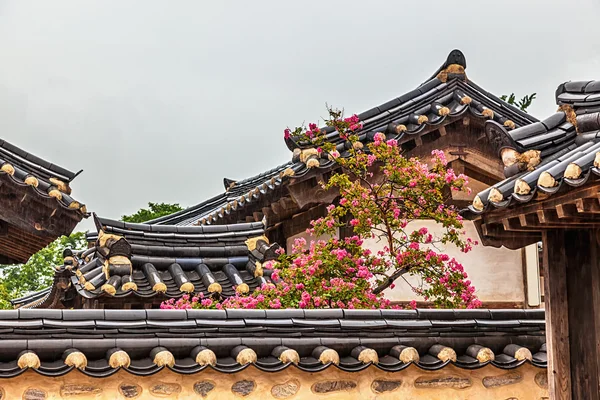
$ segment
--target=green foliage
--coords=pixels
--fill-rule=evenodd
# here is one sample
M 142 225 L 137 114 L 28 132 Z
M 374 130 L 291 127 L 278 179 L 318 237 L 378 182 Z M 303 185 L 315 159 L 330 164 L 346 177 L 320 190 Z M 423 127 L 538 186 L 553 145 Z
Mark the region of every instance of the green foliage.
M 537 93 L 533 93 L 529 95 L 525 95 L 522 99 L 517 101 L 514 92 L 509 95 L 503 95 L 499 98 L 502 100 L 521 109 L 522 111 L 527 112 L 526 111 L 536 97 Z
M 63 263 L 62 253 L 65 248 L 70 248 L 79 250 L 85 248 L 87 244 L 84 232 L 77 232 L 67 236 L 62 236 L 43 249 L 34 254 L 30 258 L 25 264 L 5 265 L 0 265 L 0 274 L 2 281 L 0 284 L 0 308 L 13 308 L 8 300 L 24 296 L 31 292 L 38 291 L 48 286 L 52 283 L 52 279 L 54 272 L 54 267 Z
M 131 215 L 123 215 L 120 219 L 125 222 L 141 223 L 174 213 L 182 210 L 183 209 L 179 204 L 157 203 L 148 202 L 148 208 L 143 208 L 139 210 L 135 213 Z
M 6 290 L 6 288 L 3 283 L 0 283 L 0 309 L 9 309 L 13 308 L 9 300 L 11 297 L 10 293 Z
M 21 297 L 49 286 L 52 282 L 54 273 L 54 267 L 63 264 L 63 258 L 62 253 L 65 248 L 71 248 L 77 251 L 86 248 L 87 244 L 84 232 L 77 232 L 67 236 L 61 237 L 33 255 L 25 264 L 5 265 L 0 265 L 0 309 L 8 309 L 13 308 L 9 300 Z M 149 209 L 141 209 L 134 214 L 122 217 L 122 221 L 140 223 L 182 210 L 179 204 L 153 203 L 148 203 Z

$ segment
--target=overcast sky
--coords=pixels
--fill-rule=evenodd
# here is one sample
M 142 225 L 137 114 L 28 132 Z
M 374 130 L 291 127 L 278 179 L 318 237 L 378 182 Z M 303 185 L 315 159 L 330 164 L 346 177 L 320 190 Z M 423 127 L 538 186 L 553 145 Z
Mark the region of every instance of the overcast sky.
M 148 202 L 176 202 L 188 207 L 223 191 L 222 178 L 243 179 L 290 160 L 290 155 L 282 140 L 282 129 L 324 116 L 326 102 L 349 112 L 361 112 L 415 88 L 439 67 L 453 48 L 461 49 L 467 58 L 467 77 L 496 95 L 513 91 L 518 94 L 539 93 L 529 112 L 541 119 L 555 110 L 554 91 L 559 83 L 569 80 L 600 79 L 600 3 L 589 1 L 412 1 L 199 1 L 15 0 L 0 2 L 0 137 L 41 157 L 72 170 L 85 170 L 72 184 L 74 197 L 102 216 L 117 218 L 140 208 Z M 91 228 L 89 221 L 79 228 Z

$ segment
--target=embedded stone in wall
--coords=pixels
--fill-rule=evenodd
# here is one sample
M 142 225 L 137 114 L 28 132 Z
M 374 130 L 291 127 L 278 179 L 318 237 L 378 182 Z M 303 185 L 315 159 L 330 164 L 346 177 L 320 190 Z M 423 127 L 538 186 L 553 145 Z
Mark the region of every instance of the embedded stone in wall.
M 46 392 L 40 389 L 32 388 L 30 388 L 24 391 L 22 399 L 25 400 L 44 400 L 48 397 L 47 396 Z
M 415 388 L 449 388 L 460 389 L 467 388 L 472 386 L 471 380 L 469 378 L 457 376 L 446 375 L 433 378 L 426 376 L 421 376 L 416 379 L 414 384 Z
M 167 397 L 175 395 L 181 392 L 181 385 L 173 383 L 168 383 L 160 382 L 150 388 L 150 392 L 155 396 L 160 397 Z
M 397 389 L 401 386 L 402 381 L 398 380 L 374 380 L 371 385 L 371 389 L 378 394 L 395 391 Z
M 195 393 L 203 397 L 203 398 L 207 397 L 208 393 L 212 391 L 216 386 L 216 385 L 213 381 L 209 381 L 208 380 L 204 381 L 199 381 L 194 384 L 193 389 Z
M 125 383 L 125 382 L 120 384 L 119 388 L 119 392 L 120 392 L 122 396 L 128 399 L 133 399 L 137 397 L 142 393 L 143 389 L 138 385 L 131 383 Z
M 284 399 L 292 396 L 296 394 L 299 390 L 300 386 L 300 381 L 295 379 L 284 382 L 286 383 L 274 385 L 271 390 L 272 396 L 278 399 Z
M 248 395 L 255 389 L 256 385 L 254 381 L 244 380 L 237 382 L 233 384 L 231 389 L 234 394 L 241 396 L 246 396 Z
M 536 374 L 534 379 L 536 383 L 539 387 L 543 389 L 547 389 L 548 387 L 548 376 L 546 371 L 541 371 Z
M 522 377 L 521 373 L 517 372 L 511 372 L 496 376 L 488 376 L 483 378 L 483 382 L 484 387 L 488 388 L 492 388 L 514 384 L 518 383 L 522 381 Z
M 61 396 L 64 397 L 82 395 L 92 395 L 101 393 L 102 389 L 98 387 L 90 385 L 80 384 L 65 384 L 61 386 L 60 391 Z
M 326 381 L 314 383 L 310 389 L 315 393 L 328 393 L 340 391 L 348 391 L 352 390 L 357 387 L 357 383 L 353 381 L 345 380 L 332 380 L 330 381 Z

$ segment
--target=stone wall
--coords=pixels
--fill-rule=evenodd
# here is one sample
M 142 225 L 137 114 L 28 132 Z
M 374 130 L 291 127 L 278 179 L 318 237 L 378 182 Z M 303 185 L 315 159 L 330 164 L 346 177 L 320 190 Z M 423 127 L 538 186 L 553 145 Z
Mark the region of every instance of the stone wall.
M 498 400 L 535 400 L 548 399 L 546 371 L 529 365 L 524 365 L 515 370 L 505 371 L 489 366 L 476 370 L 463 370 L 450 365 L 437 372 L 424 371 L 412 365 L 402 371 L 394 373 L 386 373 L 372 366 L 359 373 L 347 373 L 331 367 L 320 373 L 306 373 L 292 367 L 277 373 L 262 372 L 252 366 L 236 374 L 224 374 L 208 369 L 193 375 L 180 375 L 166 369 L 152 376 L 140 377 L 121 371 L 109 377 L 100 379 L 88 377 L 76 370 L 64 376 L 56 378 L 44 377 L 30 370 L 16 377 L 0 381 L 0 399 L 42 400 L 47 399 L 189 399 L 283 399 L 435 399 L 454 400 L 475 399 Z

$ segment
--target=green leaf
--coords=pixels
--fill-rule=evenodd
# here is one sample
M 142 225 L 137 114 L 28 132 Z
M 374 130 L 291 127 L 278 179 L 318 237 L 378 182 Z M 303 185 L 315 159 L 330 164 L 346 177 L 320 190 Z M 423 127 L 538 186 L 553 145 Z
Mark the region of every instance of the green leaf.
M 500 99 L 506 102 L 511 105 L 516 106 L 526 113 L 527 108 L 531 105 L 533 101 L 536 97 L 537 93 L 533 93 L 529 95 L 525 95 L 520 101 L 515 101 L 516 97 L 514 93 L 511 93 L 509 96 L 505 95 L 500 96 Z
M 87 244 L 84 232 L 77 232 L 67 236 L 62 236 L 43 249 L 34 254 L 30 258 L 25 264 L 5 265 L 0 265 L 0 276 L 3 280 L 0 284 L 0 308 L 13 308 L 9 300 L 23 296 L 42 289 L 51 285 L 56 265 L 63 265 L 63 258 L 62 253 L 65 248 L 70 248 L 79 250 L 87 247 Z
M 143 208 L 139 210 L 135 213 L 130 215 L 123 215 L 121 218 L 122 221 L 127 222 L 140 223 L 155 219 L 164 216 L 169 215 L 182 210 L 183 209 L 179 204 L 157 203 L 148 202 L 148 208 Z

